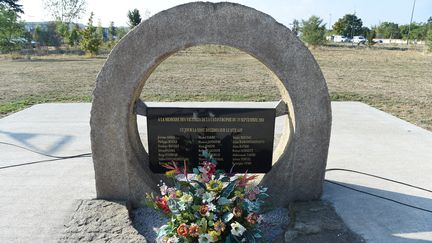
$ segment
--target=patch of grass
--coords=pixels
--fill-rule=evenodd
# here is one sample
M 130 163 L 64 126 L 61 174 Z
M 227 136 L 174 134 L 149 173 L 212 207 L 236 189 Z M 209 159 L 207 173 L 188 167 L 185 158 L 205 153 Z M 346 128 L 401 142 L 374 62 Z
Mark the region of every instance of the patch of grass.
M 409 50 L 389 50 L 378 48 L 332 46 L 317 48 L 311 50 L 319 64 L 327 81 L 332 101 L 360 101 L 427 129 L 432 130 L 432 54 Z M 146 82 L 141 97 L 147 101 L 276 101 L 280 99 L 280 95 L 271 72 L 261 63 L 252 57 L 236 49 L 222 46 L 199 46 L 183 50 L 166 59 L 153 73 Z M 94 88 L 96 77 L 105 60 L 101 58 L 88 58 L 76 55 L 49 55 L 47 56 L 31 56 L 31 60 L 27 59 L 14 60 L 0 56 L 0 115 L 14 112 L 36 103 L 90 101 L 91 93 Z
M 198 95 L 184 95 L 178 94 L 176 95 L 161 96 L 159 95 L 147 95 L 143 98 L 150 101 L 172 102 L 181 101 L 196 101 L 200 102 L 207 101 L 251 101 L 260 102 L 278 100 L 278 95 L 270 95 L 266 94 L 260 95 L 252 95 L 248 94 L 244 95 L 240 94 L 220 94 Z
M 0 115 L 4 116 L 5 115 L 18 111 L 33 105 L 43 103 L 51 103 L 80 102 L 91 102 L 92 97 L 90 96 L 35 96 L 29 96 L 23 97 L 9 102 L 5 102 L 0 104 Z

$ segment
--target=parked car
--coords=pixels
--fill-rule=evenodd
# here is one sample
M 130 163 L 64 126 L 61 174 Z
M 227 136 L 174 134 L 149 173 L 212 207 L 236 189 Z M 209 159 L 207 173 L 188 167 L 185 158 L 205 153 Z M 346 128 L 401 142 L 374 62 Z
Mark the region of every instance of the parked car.
M 364 36 L 354 36 L 352 42 L 358 44 L 362 44 L 366 43 L 367 40 L 366 39 Z
M 333 39 L 334 42 L 349 42 L 349 38 L 346 37 L 342 35 L 335 35 Z

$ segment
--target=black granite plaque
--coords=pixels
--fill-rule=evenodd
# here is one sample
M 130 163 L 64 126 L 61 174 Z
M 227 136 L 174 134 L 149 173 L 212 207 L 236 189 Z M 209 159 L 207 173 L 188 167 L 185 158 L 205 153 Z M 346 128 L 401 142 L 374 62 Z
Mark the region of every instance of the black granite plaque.
M 247 171 L 251 173 L 265 173 L 271 170 L 274 135 L 275 109 L 264 108 L 183 108 L 147 107 L 147 121 L 150 169 L 156 173 L 162 173 L 167 170 L 160 164 L 175 161 L 182 165 L 184 160 L 188 161 L 188 168 L 196 167 L 198 163 L 204 159 L 201 155 L 201 151 L 207 149 L 218 162 L 218 168 L 229 172 L 233 167 L 233 172 L 243 173 Z

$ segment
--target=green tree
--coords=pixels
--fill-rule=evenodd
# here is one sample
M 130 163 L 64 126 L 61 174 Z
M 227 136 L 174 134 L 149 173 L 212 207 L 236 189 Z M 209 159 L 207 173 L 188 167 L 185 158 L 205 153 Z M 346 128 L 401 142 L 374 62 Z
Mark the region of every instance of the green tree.
M 19 48 L 23 38 L 24 34 L 24 24 L 19 19 L 19 17 L 15 11 L 8 9 L 1 5 L 0 6 L 0 49 L 5 51 L 9 51 L 14 50 Z
M 39 45 L 42 41 L 43 35 L 42 31 L 43 32 L 40 26 L 41 25 L 37 25 L 33 32 L 33 40 L 39 43 Z
M 346 14 L 346 15 L 339 19 L 333 26 L 333 30 L 336 34 L 341 35 L 353 37 L 354 36 L 360 35 L 364 35 L 366 33 L 363 33 L 364 29 L 362 29 L 363 25 L 362 20 L 359 18 L 354 14 Z
M 44 34 L 45 45 L 51 46 L 58 47 L 61 45 L 62 39 L 57 29 L 57 24 L 58 22 L 57 22 L 52 21 L 48 22 L 46 30 Z
M 97 55 L 97 54 L 102 43 L 102 41 L 99 37 L 96 32 L 96 27 L 93 26 L 93 16 L 94 16 L 93 12 L 91 12 L 90 17 L 88 21 L 87 27 L 85 28 L 81 31 L 82 39 L 80 44 L 82 49 L 91 55 Z
M 117 28 L 115 26 L 113 21 L 111 21 L 110 24 L 108 31 L 109 33 L 109 40 L 113 42 L 113 40 L 114 42 L 117 35 Z
M 80 29 L 77 23 L 72 27 L 69 38 L 69 42 L 68 42 L 70 46 L 75 46 L 79 44 L 80 38 Z
M 428 25 L 427 23 L 428 28 L 426 38 L 426 42 L 427 48 L 429 52 L 432 52 L 432 17 L 430 17 L 428 21 Z
M 322 24 L 323 20 L 316 16 L 312 16 L 307 20 L 302 20 L 301 29 L 301 39 L 305 42 L 312 46 L 322 45 L 325 41 L 325 24 Z
M 8 10 L 11 10 L 18 14 L 20 13 L 24 13 L 24 12 L 22 8 L 23 6 L 17 3 L 20 0 L 0 0 L 0 7 L 3 7 Z
M 128 25 L 132 28 L 138 25 L 141 21 L 142 20 L 141 17 L 139 10 L 135 8 L 135 9 L 131 11 L 129 10 L 127 15 L 129 22 L 128 20 Z
M 399 25 L 395 23 L 391 22 L 381 22 L 376 28 L 375 26 L 375 30 L 377 34 L 380 38 L 393 39 L 397 39 L 401 38 L 401 34 L 400 32 Z
M 119 40 L 125 36 L 129 31 L 129 28 L 127 27 L 118 27 L 117 30 L 117 40 Z
M 428 25 L 424 23 L 418 23 L 415 22 L 411 23 L 411 27 L 409 24 L 400 26 L 400 31 L 403 39 L 407 39 L 412 40 L 416 39 L 419 40 L 425 40 L 428 30 Z M 409 35 L 408 37 L 408 33 L 409 31 Z
M 98 37 L 99 38 L 103 41 L 101 42 L 105 42 L 107 39 L 104 32 L 104 28 L 103 28 L 100 20 L 99 19 L 96 31 L 96 33 Z
M 56 21 L 56 30 L 59 35 L 60 36 L 62 40 L 60 41 L 63 43 L 68 43 L 69 41 L 70 34 L 69 29 L 69 24 L 62 22 L 58 21 L 57 23 Z
M 297 37 L 300 31 L 300 22 L 296 19 L 294 19 L 292 25 L 292 29 L 291 29 L 293 33 L 294 33 Z
M 376 32 L 373 28 L 372 31 L 371 29 L 366 37 L 367 39 L 367 44 L 369 47 L 377 43 L 373 40 L 376 36 Z

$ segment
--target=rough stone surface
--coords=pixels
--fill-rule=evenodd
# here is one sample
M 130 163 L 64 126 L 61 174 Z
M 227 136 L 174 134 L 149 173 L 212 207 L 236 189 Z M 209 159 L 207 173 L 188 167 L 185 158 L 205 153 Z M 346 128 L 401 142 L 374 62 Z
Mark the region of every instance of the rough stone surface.
M 65 226 L 66 227 L 64 233 L 59 242 L 129 242 L 146 243 L 146 239 L 133 227 L 132 222 L 129 217 L 129 212 L 124 203 L 101 200 L 81 200 L 77 202 L 77 208 L 70 220 Z
M 269 68 L 280 81 L 279 85 L 283 100 L 288 106 L 290 117 L 287 121 L 280 148 L 275 151 L 275 159 L 273 168 L 260 182 L 269 188 L 269 194 L 274 195 L 271 199 L 274 206 L 286 206 L 290 201 L 316 199 L 321 196 L 330 136 L 331 122 L 331 106 L 326 83 L 318 65 L 310 52 L 291 31 L 268 15 L 251 8 L 231 3 L 209 3 L 197 2 L 182 5 L 163 11 L 143 22 L 127 34 L 112 51 L 97 78 L 91 114 L 91 138 L 96 180 L 97 198 L 129 201 L 135 206 L 141 205 L 141 197 L 146 192 L 156 191 L 156 185 L 160 178 L 148 170 L 148 155 L 143 146 L 138 135 L 134 105 L 138 99 L 146 80 L 157 66 L 170 55 L 181 49 L 196 45 L 213 44 L 225 45 L 237 48 L 255 57 Z

